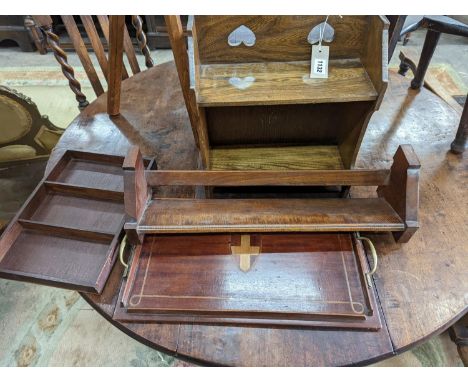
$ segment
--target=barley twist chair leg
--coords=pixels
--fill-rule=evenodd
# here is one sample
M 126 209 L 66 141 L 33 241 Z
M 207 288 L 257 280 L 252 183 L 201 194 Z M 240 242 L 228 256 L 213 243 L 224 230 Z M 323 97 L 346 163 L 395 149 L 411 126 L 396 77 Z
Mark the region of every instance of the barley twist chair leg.
M 52 50 L 57 61 L 61 66 L 62 72 L 69 82 L 70 89 L 75 93 L 78 104 L 78 108 L 82 110 L 89 105 L 85 95 L 81 92 L 81 86 L 79 82 L 74 75 L 74 71 L 72 67 L 67 60 L 67 56 L 64 50 L 60 47 L 59 42 L 59 37 L 54 33 L 52 29 L 52 25 L 48 25 L 46 26 L 42 26 L 41 29 L 45 36 L 47 41 L 47 43 Z
M 136 15 L 137 16 L 132 16 L 132 24 L 134 27 L 136 31 L 136 35 L 139 45 L 141 52 L 144 54 L 145 58 L 145 64 L 147 68 L 153 67 L 154 65 L 153 61 L 150 54 L 150 51 L 147 45 L 147 39 L 145 34 L 143 31 L 143 25 L 142 20 L 140 16 Z

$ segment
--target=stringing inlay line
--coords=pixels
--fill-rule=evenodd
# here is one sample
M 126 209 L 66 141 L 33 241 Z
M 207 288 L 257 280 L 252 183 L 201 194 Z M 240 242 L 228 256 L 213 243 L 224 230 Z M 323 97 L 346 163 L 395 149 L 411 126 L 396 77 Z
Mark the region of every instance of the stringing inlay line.
M 344 270 L 345 278 L 348 291 L 349 299 L 349 303 L 353 312 L 359 314 L 363 314 L 364 312 L 364 308 L 361 302 L 354 302 L 352 296 L 346 265 L 342 248 L 341 235 L 341 233 L 338 237 L 340 248 L 340 252 L 343 266 Z M 354 307 L 355 305 L 359 306 L 361 310 L 357 311 Z
M 129 302 L 132 306 L 136 306 L 140 304 L 142 299 L 143 296 L 144 298 L 144 286 L 145 288 L 148 273 L 152 255 L 153 255 L 153 248 L 155 240 L 155 236 L 154 238 L 153 236 L 150 249 L 150 253 L 145 271 L 145 275 L 143 281 L 140 293 L 137 295 L 132 296 Z M 130 301 L 135 297 L 139 297 L 138 301 L 135 305 Z
M 142 286 L 139 294 L 134 294 L 129 300 L 129 304 L 134 307 L 138 306 L 144 298 L 156 298 L 179 299 L 188 299 L 211 300 L 242 300 L 242 298 L 237 298 L 233 296 L 193 296 L 189 295 L 181 296 L 176 296 L 153 294 L 144 295 L 144 289 L 145 287 L 150 264 L 153 253 L 153 248 L 155 239 L 153 236 L 151 246 L 150 253 L 145 271 L 145 274 Z M 324 304 L 350 305 L 353 312 L 357 314 L 363 314 L 364 310 L 362 303 L 353 301 L 352 299 L 352 295 L 345 263 L 343 251 L 342 250 L 341 235 L 338 235 L 340 248 L 340 253 L 343 265 L 345 276 L 348 291 L 349 301 L 308 300 L 309 303 Z M 354 306 L 358 306 L 362 309 L 358 312 Z M 137 299 L 136 303 L 133 299 Z

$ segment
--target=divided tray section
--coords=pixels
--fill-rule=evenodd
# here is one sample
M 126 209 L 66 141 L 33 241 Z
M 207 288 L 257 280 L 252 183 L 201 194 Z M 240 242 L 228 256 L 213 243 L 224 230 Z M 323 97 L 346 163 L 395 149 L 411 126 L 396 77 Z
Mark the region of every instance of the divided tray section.
M 46 231 L 52 231 L 59 228 L 63 234 L 68 233 L 77 237 L 104 239 L 112 238 L 121 230 L 124 211 L 122 200 L 109 199 L 106 191 L 102 192 L 98 189 L 94 189 L 86 195 L 72 188 L 63 187 L 56 184 L 50 184 L 46 181 L 37 191 L 23 212 L 19 217 L 18 221 L 25 227 Z
M 0 242 L 0 276 L 13 279 L 30 281 L 48 285 L 96 293 L 101 292 L 116 258 L 116 252 L 125 219 L 123 184 L 123 157 L 67 150 L 47 177 L 41 182 L 4 233 Z
M 100 293 L 103 287 L 115 259 L 114 250 L 118 242 L 117 238 L 113 240 L 100 240 L 79 238 L 65 235 L 61 232 L 46 232 L 42 230 L 30 229 L 21 225 L 17 238 L 8 250 L 0 263 L 0 276 L 11 279 L 31 282 L 81 291 Z
M 364 274 L 368 270 L 362 245 L 350 234 L 254 234 L 168 235 L 148 235 L 141 246 L 135 250 L 127 282 L 121 294 L 122 303 L 115 311 L 114 318 L 122 321 L 215 323 L 232 325 L 239 324 L 321 327 L 335 327 L 365 330 L 378 330 L 381 326 L 372 289 L 366 284 Z
M 70 188 L 82 190 L 90 189 L 107 190 L 110 194 L 119 195 L 123 195 L 123 171 L 122 167 L 124 158 L 121 156 L 115 156 L 111 155 L 68 150 L 62 157 L 54 168 L 49 174 L 46 179 L 48 182 L 60 185 L 66 185 Z M 124 196 L 121 196 L 122 201 Z

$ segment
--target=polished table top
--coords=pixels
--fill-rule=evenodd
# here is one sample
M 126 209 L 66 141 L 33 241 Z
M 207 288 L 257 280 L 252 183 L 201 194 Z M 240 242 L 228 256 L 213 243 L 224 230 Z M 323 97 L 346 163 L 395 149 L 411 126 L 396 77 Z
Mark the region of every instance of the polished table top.
M 374 114 L 367 131 L 358 157 L 357 168 L 389 168 L 394 153 L 399 144 L 408 143 L 412 144 L 421 162 L 420 195 L 420 229 L 408 244 L 395 244 L 390 234 L 372 235 L 379 254 L 379 264 L 375 278 L 375 286 L 383 315 L 384 327 L 377 332 L 283 329 L 195 325 L 191 324 L 123 324 L 111 320 L 121 282 L 122 266 L 116 264 L 102 295 L 81 294 L 95 309 L 124 332 L 152 347 L 191 361 L 206 364 L 252 366 L 328 366 L 367 364 L 406 350 L 450 326 L 468 310 L 468 175 L 468 158 L 450 153 L 449 149 L 459 123 L 459 115 L 440 99 L 424 88 L 419 91 L 409 89 L 409 80 L 391 72 L 387 93 L 379 111 Z M 50 169 L 64 149 L 78 149 L 125 155 L 130 143 L 139 145 L 144 155 L 155 156 L 160 169 L 196 169 L 197 154 L 174 63 L 169 62 L 140 73 L 122 82 L 121 115 L 111 119 L 106 113 L 106 93 L 95 100 L 70 124 L 54 151 L 49 162 Z M 359 196 L 372 193 L 374 189 L 359 190 Z

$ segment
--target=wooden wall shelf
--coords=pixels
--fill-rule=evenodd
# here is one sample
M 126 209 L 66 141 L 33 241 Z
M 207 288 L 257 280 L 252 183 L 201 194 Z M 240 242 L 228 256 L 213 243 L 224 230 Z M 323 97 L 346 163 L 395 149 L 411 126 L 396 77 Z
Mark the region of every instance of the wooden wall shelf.
M 311 150 L 307 158 L 294 154 L 278 166 L 275 162 L 282 154 L 266 156 L 261 152 L 243 157 L 237 153 L 230 167 L 223 157 L 228 151 L 215 151 L 230 148 L 249 148 L 255 150 L 267 147 L 283 149 L 296 146 L 320 147 L 328 146 L 339 152 L 339 159 L 329 163 L 328 169 L 353 168 L 361 142 L 372 113 L 379 107 L 387 86 L 387 35 L 388 21 L 382 16 L 330 16 L 328 22 L 335 30 L 334 40 L 327 44 L 330 48 L 329 77 L 325 79 L 310 79 L 310 72 L 312 47 L 307 38 L 312 29 L 324 21 L 326 16 L 191 16 L 187 25 L 188 41 L 188 58 L 181 24 L 169 15 L 166 20 L 179 74 L 196 141 L 200 150 L 202 167 L 206 169 L 244 169 L 248 168 L 271 169 L 317 168 L 314 164 L 322 162 L 320 151 Z M 255 37 L 250 43 L 229 44 L 229 36 L 240 27 L 248 28 Z M 269 157 L 273 163 L 268 165 Z

